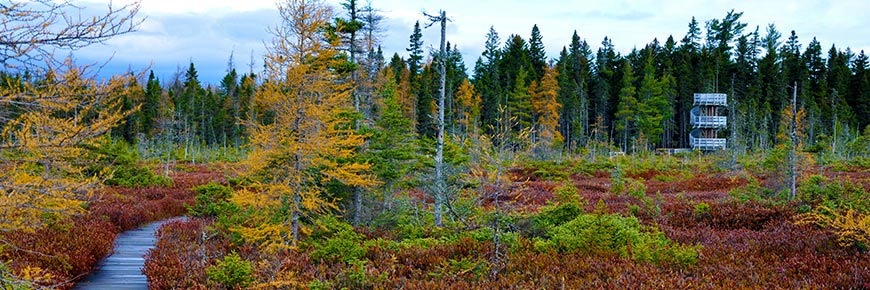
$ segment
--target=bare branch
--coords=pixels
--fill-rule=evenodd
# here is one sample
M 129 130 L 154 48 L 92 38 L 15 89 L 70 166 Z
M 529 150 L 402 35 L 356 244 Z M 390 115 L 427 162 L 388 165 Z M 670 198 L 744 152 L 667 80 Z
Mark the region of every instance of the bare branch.
M 145 19 L 137 17 L 140 7 L 139 1 L 117 7 L 108 4 L 108 11 L 103 14 L 90 16 L 83 15 L 84 8 L 76 6 L 69 1 L 35 0 L 22 2 L 7 0 L 0 0 L 0 58 L 0 63 L 6 68 L 29 68 L 40 62 L 55 63 L 59 62 L 54 56 L 54 49 L 65 49 L 74 50 L 95 44 L 103 43 L 110 38 L 135 31 Z

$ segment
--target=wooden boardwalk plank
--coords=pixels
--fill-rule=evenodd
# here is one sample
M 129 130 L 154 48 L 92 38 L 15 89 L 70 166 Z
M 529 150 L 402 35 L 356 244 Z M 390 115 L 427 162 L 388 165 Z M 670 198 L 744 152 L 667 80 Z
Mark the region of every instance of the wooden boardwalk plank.
M 155 235 L 156 229 L 169 220 L 165 220 L 152 223 L 137 229 L 124 232 L 119 234 L 114 244 L 114 253 L 99 263 L 96 270 L 75 285 L 74 289 L 147 289 L 147 279 L 141 270 L 145 262 L 144 256 L 148 250 L 153 247 L 156 240 Z

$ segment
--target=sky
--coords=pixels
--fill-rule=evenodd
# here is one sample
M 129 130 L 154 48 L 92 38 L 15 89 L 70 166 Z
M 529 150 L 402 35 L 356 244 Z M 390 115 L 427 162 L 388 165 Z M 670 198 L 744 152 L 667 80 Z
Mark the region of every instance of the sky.
M 803 48 L 814 36 L 820 41 L 825 52 L 834 44 L 841 49 L 849 47 L 855 52 L 865 50 L 870 54 L 870 17 L 865 16 L 870 9 L 870 0 L 730 1 L 663 0 L 645 1 L 612 0 L 606 1 L 530 0 L 370 0 L 372 7 L 379 9 L 385 17 L 382 46 L 387 59 L 395 53 L 405 56 L 414 22 L 426 23 L 422 11 L 433 13 L 443 9 L 451 20 L 447 28 L 447 39 L 459 49 L 467 66 L 471 68 L 483 50 L 486 34 L 491 26 L 496 29 L 502 42 L 514 33 L 528 39 L 533 25 L 537 24 L 541 32 L 548 58 L 556 58 L 564 45 L 568 45 L 574 31 L 596 51 L 605 36 L 610 38 L 618 51 L 625 53 L 649 43 L 655 38 L 662 42 L 671 34 L 679 41 L 686 33 L 688 24 L 693 16 L 702 24 L 707 20 L 724 18 L 729 11 L 743 12 L 742 21 L 749 24 L 745 32 L 751 32 L 757 25 L 763 37 L 767 24 L 773 23 L 783 35 L 783 42 L 794 29 Z M 101 74 L 108 75 L 151 68 L 160 80 L 169 80 L 193 62 L 203 83 L 217 84 L 226 73 L 232 54 L 234 67 L 241 72 L 262 71 L 262 58 L 267 43 L 272 37 L 268 29 L 280 23 L 274 0 L 142 0 L 140 16 L 146 18 L 137 31 L 111 39 L 105 43 L 84 48 L 72 53 L 78 63 L 103 63 Z M 78 0 L 73 3 L 85 8 L 83 13 L 105 11 L 109 0 Z M 423 30 L 425 50 L 435 50 L 440 40 L 437 26 Z M 343 0 L 325 0 L 342 13 L 339 4 Z M 116 6 L 132 0 L 113 0 Z

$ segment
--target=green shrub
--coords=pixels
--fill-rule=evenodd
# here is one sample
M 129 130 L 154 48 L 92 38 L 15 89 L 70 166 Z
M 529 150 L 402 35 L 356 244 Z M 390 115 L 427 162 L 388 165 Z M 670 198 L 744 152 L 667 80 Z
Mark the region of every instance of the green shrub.
M 335 288 L 333 284 L 328 281 L 314 280 L 307 285 L 308 290 L 326 290 L 333 289 Z
M 156 175 L 146 166 L 140 165 L 140 157 L 137 151 L 124 141 L 107 140 L 98 146 L 91 149 L 96 161 L 91 167 L 89 171 L 102 174 L 105 177 L 104 184 L 112 186 L 135 187 L 143 187 L 155 185 L 170 185 L 172 180 L 167 177 Z
M 376 289 L 378 285 L 381 285 L 387 281 L 389 277 L 387 271 L 376 275 L 369 272 L 367 267 L 368 261 L 364 260 L 351 260 L 346 263 L 348 263 L 349 267 L 344 269 L 336 278 L 334 283 L 331 283 L 332 289 Z
M 832 181 L 822 176 L 814 175 L 802 182 L 798 188 L 798 198 L 802 201 L 811 205 L 816 206 L 823 205 L 830 208 L 839 209 L 853 209 L 865 213 L 870 213 L 870 199 L 867 198 L 867 193 L 861 185 L 845 180 Z
M 576 186 L 570 182 L 565 182 L 560 185 L 554 189 L 553 193 L 555 197 L 557 203 L 574 203 L 581 204 L 585 203 L 579 193 Z
M 551 205 L 542 207 L 539 213 L 533 217 L 533 222 L 539 227 L 546 229 L 561 225 L 574 219 L 584 212 L 581 206 L 576 203 L 563 203 L 565 204 Z
M 539 250 L 552 249 L 562 252 L 580 251 L 592 254 L 617 254 L 624 257 L 631 257 L 635 260 L 660 264 L 668 264 L 687 265 L 694 264 L 697 260 L 699 247 L 680 245 L 666 238 L 657 228 L 643 227 L 636 217 L 624 217 L 613 214 L 581 214 L 571 221 L 552 228 L 549 240 L 536 240 L 535 247 Z
M 637 198 L 642 199 L 646 198 L 646 187 L 642 181 L 634 179 L 628 179 L 626 184 L 624 193 L 629 196 Z
M 638 205 L 630 204 L 628 206 L 629 212 L 630 212 L 632 216 L 636 216 L 639 214 L 640 208 Z
M 348 262 L 354 260 L 358 260 L 363 258 L 367 250 L 364 244 L 364 237 L 353 230 L 352 226 L 339 221 L 333 217 L 325 218 L 326 222 L 322 223 L 322 229 L 312 234 L 312 239 L 311 243 L 314 247 L 311 257 L 315 259 L 321 259 L 332 262 L 339 261 Z
M 530 167 L 536 169 L 532 174 L 543 180 L 558 181 L 566 180 L 572 173 L 570 169 L 572 167 L 567 163 L 557 162 L 546 160 L 548 161 L 530 161 Z
M 760 185 L 757 179 L 753 178 L 749 178 L 747 185 L 735 188 L 729 191 L 729 196 L 741 202 L 754 201 L 764 201 L 765 199 L 773 194 L 773 191 Z
M 704 202 L 699 202 L 701 203 L 696 204 L 694 208 L 694 213 L 698 216 L 702 216 L 709 215 L 710 213 L 710 205 Z
M 220 284 L 229 289 L 242 288 L 250 287 L 254 281 L 253 272 L 253 268 L 250 262 L 242 259 L 240 257 L 237 253 L 233 252 L 225 257 L 215 265 L 210 267 L 205 271 L 209 279 Z
M 231 203 L 227 200 L 232 196 L 232 188 L 221 185 L 215 182 L 210 182 L 210 183 L 193 188 L 194 192 L 196 193 L 194 205 L 187 208 L 190 214 L 197 217 L 216 217 L 221 213 L 227 210 Z

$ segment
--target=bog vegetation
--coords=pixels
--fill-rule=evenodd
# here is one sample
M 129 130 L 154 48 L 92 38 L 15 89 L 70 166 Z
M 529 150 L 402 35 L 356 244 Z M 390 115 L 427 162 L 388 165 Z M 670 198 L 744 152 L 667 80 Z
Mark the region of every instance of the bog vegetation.
M 784 43 L 775 25 L 750 28 L 734 10 L 702 25 L 692 18 L 685 36 L 652 43 L 621 56 L 606 37 L 596 53 L 577 32 L 558 56 L 546 56 L 537 25 L 528 40 L 513 34 L 503 41 L 492 27 L 470 77 L 456 45 L 447 43 L 439 51 L 423 54 L 422 29 L 450 20 L 446 11 L 412 27 L 407 60 L 395 53 L 388 61 L 379 45 L 383 18 L 374 7 L 347 0 L 338 8 L 317 0 L 288 0 L 279 2 L 280 22 L 273 28 L 263 71 L 239 74 L 232 66 L 218 86 L 203 85 L 193 64 L 168 82 L 137 72 L 98 81 L 90 68 L 55 58 L 50 48 L 78 48 L 133 31 L 140 22 L 137 2 L 56 32 L 57 18 L 76 6 L 46 0 L 0 5 L 4 20 L 29 24 L 3 27 L 0 34 L 30 38 L 0 43 L 4 67 L 0 85 L 0 286 L 10 289 L 69 288 L 110 251 L 115 234 L 150 221 L 186 215 L 161 227 L 143 270 L 152 289 L 307 288 L 311 289 L 694 288 L 870 288 L 870 78 L 866 54 L 831 47 L 826 58 L 815 38 L 803 49 L 794 30 Z M 691 99 L 694 92 L 724 92 L 729 94 L 727 150 L 657 155 L 655 149 L 688 147 Z

